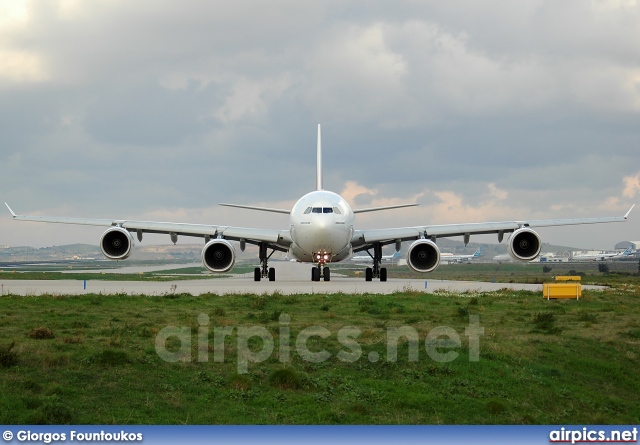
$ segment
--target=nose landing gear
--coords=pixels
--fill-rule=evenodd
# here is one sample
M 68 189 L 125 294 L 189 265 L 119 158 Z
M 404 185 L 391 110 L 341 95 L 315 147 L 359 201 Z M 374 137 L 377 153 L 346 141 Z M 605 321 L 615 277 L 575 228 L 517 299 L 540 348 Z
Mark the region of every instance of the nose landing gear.
M 312 276 L 311 277 L 312 281 L 321 281 L 321 279 L 324 281 L 330 281 L 330 269 L 331 268 L 327 267 L 317 266 L 319 267 L 313 267 L 311 271 L 312 272 Z
M 330 268 L 325 265 L 330 262 L 331 256 L 330 252 L 323 251 L 312 254 L 314 258 L 318 262 L 318 266 L 312 268 L 311 275 L 311 281 L 321 281 L 321 279 L 325 281 L 330 281 Z

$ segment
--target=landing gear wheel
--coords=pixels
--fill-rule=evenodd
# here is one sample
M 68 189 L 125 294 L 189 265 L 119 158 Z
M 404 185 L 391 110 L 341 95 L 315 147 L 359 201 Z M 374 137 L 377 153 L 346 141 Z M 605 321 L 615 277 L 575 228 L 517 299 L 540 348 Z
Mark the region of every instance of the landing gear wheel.
M 262 241 L 259 245 L 259 256 L 261 267 L 254 269 L 254 281 L 258 281 L 262 278 L 268 279 L 270 281 L 275 281 L 275 268 L 268 268 L 268 261 L 275 251 L 273 248 L 269 254 L 268 249 L 270 248 L 269 244 Z
M 331 281 L 330 280 L 330 271 L 329 267 L 325 267 L 323 271 L 323 277 L 325 282 Z
M 320 281 L 320 269 L 317 267 L 313 267 L 311 271 L 312 278 L 312 281 Z
M 365 277 L 366 281 L 371 281 L 375 278 L 380 279 L 381 282 L 387 282 L 387 269 L 380 267 L 382 260 L 382 243 L 377 243 L 371 246 L 374 252 L 371 254 L 368 249 L 367 252 L 371 257 L 373 261 L 373 268 L 366 268 L 366 272 Z

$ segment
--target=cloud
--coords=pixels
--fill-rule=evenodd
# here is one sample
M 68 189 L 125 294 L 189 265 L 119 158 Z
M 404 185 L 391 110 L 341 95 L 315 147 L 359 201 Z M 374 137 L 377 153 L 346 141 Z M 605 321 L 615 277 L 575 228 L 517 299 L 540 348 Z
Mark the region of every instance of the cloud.
M 398 104 L 405 96 L 404 78 L 407 68 L 403 56 L 390 48 L 387 41 L 387 27 L 379 22 L 365 26 L 353 24 L 338 24 L 332 28 L 325 41 L 321 41 L 308 58 L 305 69 L 308 78 L 302 81 L 309 87 L 303 90 L 302 95 L 310 108 L 318 108 L 324 113 L 331 111 L 332 119 L 344 119 L 361 121 L 386 115 L 393 104 Z
M 375 197 L 379 193 L 375 190 L 369 189 L 353 181 L 347 181 L 343 189 L 340 194 L 345 200 L 353 205 L 359 197 L 364 196 Z
M 640 84 L 639 5 L 633 1 L 489 2 L 355 2 L 227 1 L 140 1 L 16 0 L 0 7 L 0 191 L 19 209 L 69 212 L 75 216 L 199 217 L 224 224 L 256 226 L 255 215 L 218 209 L 214 204 L 225 201 L 279 207 L 313 189 L 315 174 L 315 127 L 323 123 L 325 188 L 340 190 L 355 207 L 420 201 L 421 207 L 360 216 L 358 224 L 384 226 L 535 217 L 540 218 L 581 216 L 625 210 L 638 195 Z M 22 243 L 48 244 L 76 240 L 76 233 L 54 227 L 35 234 L 31 227 L 0 224 L 3 233 Z M 615 231 L 601 230 L 596 233 L 607 247 L 622 237 L 637 238 L 626 226 Z
M 14 83 L 45 82 L 48 78 L 48 74 L 45 69 L 43 61 L 35 54 L 24 51 L 0 51 L 0 84 L 9 82 Z
M 218 86 L 210 84 L 202 89 L 197 83 L 190 84 L 186 89 L 170 90 L 148 81 L 138 83 L 116 84 L 109 88 L 104 88 L 103 93 L 85 108 L 84 125 L 86 130 L 96 141 L 119 145 L 169 146 L 178 144 L 187 138 L 197 137 L 208 128 L 215 124 L 212 116 L 216 108 L 221 102 L 221 95 Z
M 499 189 L 494 183 L 489 183 L 488 186 L 489 191 L 492 197 L 493 197 L 498 200 L 503 201 L 507 199 L 508 197 L 508 192 L 504 190 Z
M 485 184 L 486 189 L 482 191 L 477 200 L 470 202 L 464 195 L 451 191 L 437 191 L 433 193 L 437 200 L 429 206 L 427 211 L 433 215 L 433 223 L 440 224 L 462 222 L 480 222 L 515 219 L 515 213 L 518 211 L 507 201 L 508 193 L 497 188 L 494 183 Z
M 28 0 L 16 0 L 8 2 L 2 2 L 0 5 L 0 29 L 20 27 L 24 25 L 28 20 L 29 15 L 28 12 Z
M 624 187 L 622 195 L 627 198 L 634 198 L 640 190 L 640 172 L 635 175 L 631 176 L 627 176 L 623 177 Z
M 258 115 L 264 116 L 268 113 L 270 102 L 287 90 L 291 82 L 284 73 L 279 79 L 270 79 L 259 81 L 243 78 L 238 79 L 234 84 L 230 93 L 226 98 L 224 104 L 215 112 L 215 116 L 223 123 L 229 123 L 240 119 L 244 117 L 252 117 Z

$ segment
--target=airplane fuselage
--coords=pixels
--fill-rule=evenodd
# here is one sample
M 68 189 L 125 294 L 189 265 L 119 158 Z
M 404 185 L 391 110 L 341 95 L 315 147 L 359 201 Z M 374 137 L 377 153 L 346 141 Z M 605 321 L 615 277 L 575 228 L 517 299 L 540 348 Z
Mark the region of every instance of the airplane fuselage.
M 299 199 L 292 209 L 290 215 L 290 235 L 293 242 L 289 250 L 289 254 L 300 261 L 322 264 L 344 260 L 352 255 L 351 241 L 353 236 L 355 216 L 351 207 L 344 198 L 337 194 L 329 191 L 321 190 L 310 192 Z

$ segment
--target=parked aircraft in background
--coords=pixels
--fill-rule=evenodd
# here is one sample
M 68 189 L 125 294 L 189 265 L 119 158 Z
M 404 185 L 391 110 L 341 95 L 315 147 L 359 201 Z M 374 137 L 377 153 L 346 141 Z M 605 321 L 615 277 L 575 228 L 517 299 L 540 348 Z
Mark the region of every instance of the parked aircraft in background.
M 401 259 L 401 255 L 399 251 L 398 251 L 391 255 L 382 255 L 381 262 L 396 263 Z M 351 257 L 351 260 L 357 262 L 369 262 L 373 260 L 373 256 L 369 255 L 360 255 Z
M 437 268 L 442 258 L 436 238 L 461 236 L 467 245 L 472 234 L 495 234 L 501 243 L 505 234 L 511 234 L 508 240 L 508 251 L 512 258 L 521 261 L 530 261 L 539 255 L 542 243 L 540 237 L 533 229 L 539 227 L 618 222 L 626 221 L 631 209 L 624 216 L 612 217 L 536 220 L 517 220 L 496 222 L 452 224 L 373 229 L 355 229 L 355 214 L 386 210 L 418 205 L 410 204 L 358 209 L 353 209 L 344 198 L 337 194 L 323 189 L 322 174 L 322 158 L 320 125 L 318 125 L 316 175 L 316 189 L 300 198 L 290 210 L 230 204 L 223 205 L 259 211 L 274 212 L 289 215 L 289 224 L 283 229 L 246 228 L 217 225 L 141 221 L 122 219 L 99 219 L 16 215 L 7 204 L 14 220 L 109 227 L 101 236 L 99 244 L 104 255 L 109 259 L 122 260 L 128 258 L 134 245 L 134 233 L 141 243 L 144 233 L 167 234 L 174 243 L 182 236 L 203 238 L 202 262 L 205 268 L 212 272 L 223 273 L 229 271 L 235 263 L 235 248 L 230 241 L 236 241 L 243 252 L 247 243 L 259 246 L 260 267 L 255 267 L 254 280 L 265 278 L 275 281 L 275 268 L 268 268 L 268 262 L 275 251 L 287 252 L 291 258 L 312 264 L 311 277 L 312 281 L 330 280 L 330 264 L 350 258 L 355 253 L 365 251 L 371 256 L 372 267 L 366 267 L 366 281 L 376 278 L 387 281 L 387 269 L 380 266 L 383 260 L 382 249 L 384 245 L 395 244 L 396 252 L 400 250 L 402 241 L 412 241 L 407 253 L 407 265 L 416 272 L 430 272 Z
M 611 260 L 622 257 L 628 256 L 633 254 L 632 248 L 628 247 L 627 249 L 622 252 L 606 253 L 598 252 L 600 253 L 585 253 L 575 254 L 571 256 L 571 261 L 600 261 Z
M 515 261 L 511 255 L 507 254 L 500 254 L 493 257 L 492 260 L 499 263 L 506 262 L 511 262 Z
M 461 254 L 442 253 L 441 256 L 442 261 L 445 261 L 450 263 L 471 261 L 470 260 L 478 258 L 482 256 L 482 248 L 478 246 L 478 249 L 472 254 L 467 255 Z

